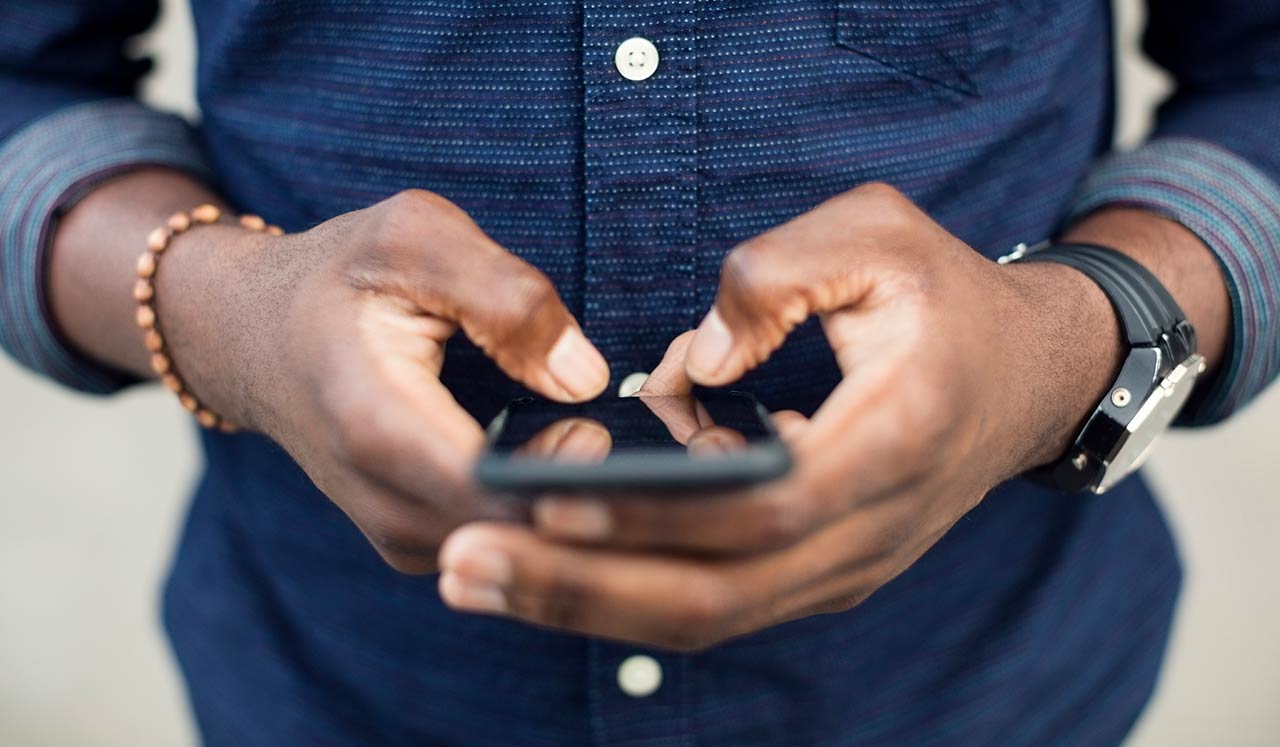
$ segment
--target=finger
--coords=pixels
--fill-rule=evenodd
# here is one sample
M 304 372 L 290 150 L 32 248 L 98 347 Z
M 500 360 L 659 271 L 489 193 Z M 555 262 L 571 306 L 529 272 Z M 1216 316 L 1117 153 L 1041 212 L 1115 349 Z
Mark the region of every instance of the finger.
M 759 552 L 787 546 L 799 540 L 813 525 L 811 502 L 796 488 L 788 488 L 789 482 L 783 481 L 769 485 L 730 490 L 658 496 L 652 494 L 612 495 L 606 498 L 574 495 L 550 495 L 537 498 L 531 512 L 536 530 L 542 535 L 570 542 L 606 545 L 611 547 L 730 555 Z
M 435 318 L 407 313 L 402 304 L 379 298 L 358 306 L 354 318 L 335 319 L 335 328 L 353 323 L 357 331 L 353 345 L 329 345 L 317 353 L 314 375 L 319 377 L 332 440 L 349 462 L 400 489 L 417 481 L 425 468 L 442 478 L 464 481 L 485 442 L 482 427 L 455 400 L 438 376 L 444 357 L 442 339 L 447 339 L 452 326 Z M 406 493 L 419 496 L 425 488 L 419 483 Z M 335 309 L 328 313 L 351 313 Z
M 649 395 L 684 395 L 692 392 L 693 384 L 685 371 L 685 361 L 689 346 L 694 336 L 694 330 L 689 330 L 677 336 L 669 345 L 661 361 L 649 375 L 644 384 L 636 394 L 640 396 Z
M 586 418 L 575 417 L 560 420 L 545 428 L 517 450 L 518 455 L 572 462 L 593 463 L 601 461 L 607 457 L 612 447 L 612 437 L 608 430 L 597 421 Z
M 586 338 L 546 275 L 494 242 L 460 209 L 440 196 L 412 190 L 388 202 L 394 240 L 408 245 L 420 256 L 410 280 L 412 297 L 428 312 L 460 324 L 466 335 L 508 375 L 544 395 L 560 401 L 583 401 L 599 395 L 608 384 L 609 370 L 604 358 Z M 427 243 L 435 251 L 429 256 L 422 256 L 421 243 Z
M 808 418 L 798 411 L 790 410 L 783 410 L 772 413 L 771 417 L 775 427 L 778 431 L 780 437 L 787 443 L 794 443 L 808 423 Z
M 687 446 L 688 451 L 692 456 L 704 457 L 729 454 L 743 450 L 747 444 L 745 437 L 739 432 L 730 428 L 722 426 L 709 426 L 695 433 L 689 438 Z
M 737 631 L 745 617 L 732 614 L 745 603 L 710 565 L 673 557 L 629 555 L 610 551 L 573 547 L 546 541 L 522 526 L 489 523 L 464 525 L 447 539 L 440 553 L 440 594 L 446 603 L 458 610 L 516 617 L 535 624 L 578 633 L 671 648 L 692 649 L 703 647 Z
M 673 439 L 683 446 L 687 444 L 691 436 L 703 427 L 705 422 L 709 422 L 710 417 L 702 406 L 691 394 L 678 395 L 642 396 L 637 395 L 637 399 L 664 423 Z
M 724 258 L 716 301 L 697 329 L 687 355 L 687 372 L 693 382 L 709 386 L 727 385 L 767 359 L 785 340 L 790 331 L 813 314 L 856 307 L 880 284 L 891 286 L 884 269 L 898 268 L 898 274 L 911 274 L 912 268 L 902 268 L 896 248 L 925 234 L 932 240 L 940 230 L 902 194 L 887 185 L 869 184 L 828 200 L 814 209 L 736 247 Z
M 884 553 L 860 554 L 859 546 L 875 546 L 876 536 L 894 531 L 876 518 L 866 521 L 849 519 L 814 535 L 803 544 L 777 552 L 732 559 L 711 560 L 565 545 L 541 538 L 524 527 L 495 523 L 472 523 L 457 530 L 445 541 L 440 554 L 440 592 L 447 604 L 458 610 L 515 617 L 550 628 L 680 650 L 698 650 L 741 634 L 817 612 L 848 608 L 888 579 Z M 894 561 L 889 571 L 895 575 L 928 546 L 917 542 L 908 561 Z
M 532 512 L 537 529 L 546 535 L 579 542 L 606 544 L 618 547 L 729 554 L 751 553 L 791 545 L 865 501 L 907 489 L 926 472 L 937 422 L 927 416 L 935 407 L 924 394 L 904 399 L 897 388 L 904 385 L 898 363 L 893 361 L 859 366 L 844 379 L 811 421 L 794 414 L 782 418 L 798 424 L 788 440 L 793 454 L 793 470 L 782 480 L 742 490 L 680 496 L 621 496 L 604 499 L 584 496 L 548 496 L 535 502 Z

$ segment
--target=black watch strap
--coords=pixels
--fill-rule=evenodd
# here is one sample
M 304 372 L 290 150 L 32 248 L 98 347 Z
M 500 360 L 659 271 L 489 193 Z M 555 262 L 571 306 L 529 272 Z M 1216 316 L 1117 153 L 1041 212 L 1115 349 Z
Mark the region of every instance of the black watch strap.
M 1161 347 L 1166 354 L 1168 363 L 1176 364 L 1194 353 L 1196 349 L 1195 333 L 1179 306 L 1160 281 L 1137 261 L 1118 251 L 1097 245 L 1074 244 L 1051 244 L 1042 249 L 1028 251 L 1022 262 L 1051 261 L 1070 266 L 1082 272 L 1100 286 L 1116 311 L 1125 337 L 1132 347 Z

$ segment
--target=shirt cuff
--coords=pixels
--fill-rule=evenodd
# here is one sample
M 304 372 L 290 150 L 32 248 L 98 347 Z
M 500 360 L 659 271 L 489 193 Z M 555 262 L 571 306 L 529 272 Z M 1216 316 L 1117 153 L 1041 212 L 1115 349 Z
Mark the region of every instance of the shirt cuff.
M 26 126 L 0 145 L 0 344 L 20 363 L 67 386 L 91 393 L 110 393 L 134 381 L 132 377 L 86 360 L 65 343 L 54 325 L 45 298 L 44 253 L 57 217 L 100 182 L 129 170 L 152 166 L 176 168 L 207 180 L 211 176 L 191 128 L 183 119 L 146 108 L 132 99 L 110 99 L 77 104 L 56 111 Z
M 1134 151 L 1115 154 L 1102 161 L 1086 180 L 1069 209 L 1068 223 L 1107 206 L 1137 207 L 1175 220 L 1196 234 L 1215 254 L 1225 273 L 1233 313 L 1232 342 L 1229 356 L 1206 390 L 1197 394 L 1179 419 L 1180 424 L 1201 425 L 1217 422 L 1238 409 L 1266 387 L 1280 371 L 1280 185 L 1242 158 L 1214 144 L 1199 139 L 1167 137 L 1154 140 Z

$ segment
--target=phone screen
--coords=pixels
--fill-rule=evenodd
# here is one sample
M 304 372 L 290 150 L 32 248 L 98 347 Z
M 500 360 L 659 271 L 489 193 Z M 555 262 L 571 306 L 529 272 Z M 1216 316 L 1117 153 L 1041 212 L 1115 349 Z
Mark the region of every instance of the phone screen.
M 790 461 L 764 408 L 750 394 L 734 392 L 709 392 L 696 395 L 608 398 L 571 406 L 532 398 L 512 402 L 489 426 L 489 449 L 477 472 L 481 483 L 503 488 L 646 487 L 690 487 L 759 481 L 785 472 Z

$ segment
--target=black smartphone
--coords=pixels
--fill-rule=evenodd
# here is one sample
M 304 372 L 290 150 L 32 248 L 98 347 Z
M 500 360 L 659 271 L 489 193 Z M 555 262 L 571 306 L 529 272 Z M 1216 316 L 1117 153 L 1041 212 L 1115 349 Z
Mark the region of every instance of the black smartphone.
M 527 397 L 512 402 L 497 415 L 488 427 L 488 448 L 476 466 L 477 482 L 491 489 L 520 493 L 592 491 L 607 492 L 650 491 L 679 491 L 747 485 L 780 477 L 790 469 L 791 455 L 772 424 L 768 411 L 751 395 L 744 392 L 709 392 L 696 395 L 614 397 L 571 406 Z

